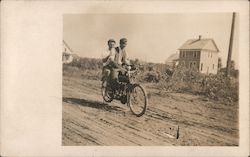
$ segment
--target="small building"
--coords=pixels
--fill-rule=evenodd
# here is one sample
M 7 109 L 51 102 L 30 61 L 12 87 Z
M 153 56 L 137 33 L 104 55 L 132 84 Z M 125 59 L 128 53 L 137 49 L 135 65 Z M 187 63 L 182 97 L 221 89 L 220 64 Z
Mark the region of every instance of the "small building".
M 218 56 L 219 50 L 216 44 L 213 39 L 201 38 L 201 36 L 200 35 L 198 39 L 191 39 L 186 41 L 179 49 L 179 65 L 188 68 L 192 69 L 191 68 L 199 70 L 199 72 L 207 74 L 217 74 L 218 68 Z
M 63 49 L 62 58 L 63 64 L 68 64 L 72 62 L 73 60 L 73 54 L 72 56 L 73 51 L 72 50 L 64 40 L 63 41 Z
M 179 55 L 179 53 L 177 52 L 172 54 L 165 60 L 165 64 L 169 66 L 174 67 L 178 65 Z

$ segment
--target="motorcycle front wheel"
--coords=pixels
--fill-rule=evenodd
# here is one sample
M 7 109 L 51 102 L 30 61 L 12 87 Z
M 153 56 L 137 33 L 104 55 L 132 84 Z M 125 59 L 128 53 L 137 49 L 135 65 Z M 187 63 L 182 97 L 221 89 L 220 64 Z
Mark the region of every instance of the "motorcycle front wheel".
M 147 95 L 145 90 L 141 85 L 137 84 L 134 84 L 132 88 L 128 94 L 128 105 L 132 113 L 138 117 L 142 116 L 145 112 L 147 107 L 148 102 Z

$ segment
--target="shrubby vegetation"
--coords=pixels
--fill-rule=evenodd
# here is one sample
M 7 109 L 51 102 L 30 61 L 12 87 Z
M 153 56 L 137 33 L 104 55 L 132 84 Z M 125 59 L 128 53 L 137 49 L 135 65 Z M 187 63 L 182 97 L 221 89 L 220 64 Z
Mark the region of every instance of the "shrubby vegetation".
M 102 68 L 102 63 L 101 59 L 89 58 L 83 58 L 77 57 L 79 58 L 74 58 L 72 62 L 66 65 L 69 66 L 78 67 L 79 69 L 84 70 L 88 69 L 89 70 L 98 70 Z
M 161 87 L 165 90 L 177 92 L 188 92 L 194 94 L 199 94 L 204 95 L 210 98 L 215 100 L 219 100 L 225 102 L 237 102 L 239 93 L 238 94 L 239 85 L 238 81 L 239 82 L 237 77 L 226 77 L 224 72 L 222 71 L 218 71 L 220 72 L 216 75 L 211 74 L 209 75 L 205 75 L 193 70 L 182 68 L 177 68 L 173 70 L 173 74 L 169 76 L 167 76 L 165 80 L 163 80 L 159 83 L 159 87 Z
M 130 61 L 138 67 L 139 73 L 137 77 L 137 81 L 144 83 L 154 83 L 159 89 L 171 92 L 186 92 L 194 94 L 198 94 L 203 95 L 214 100 L 220 101 L 224 102 L 228 104 L 238 101 L 239 92 L 238 91 L 239 88 L 238 71 L 233 68 L 231 70 L 231 77 L 225 77 L 225 69 L 221 69 L 216 75 L 206 75 L 202 74 L 195 70 L 187 69 L 183 67 L 179 67 L 173 68 L 169 66 L 164 64 L 146 63 L 141 62 L 137 59 Z M 72 76 L 72 75 L 84 78 L 97 80 L 101 80 L 102 63 L 100 59 L 81 58 L 77 59 L 74 59 L 72 63 L 63 66 L 63 75 Z

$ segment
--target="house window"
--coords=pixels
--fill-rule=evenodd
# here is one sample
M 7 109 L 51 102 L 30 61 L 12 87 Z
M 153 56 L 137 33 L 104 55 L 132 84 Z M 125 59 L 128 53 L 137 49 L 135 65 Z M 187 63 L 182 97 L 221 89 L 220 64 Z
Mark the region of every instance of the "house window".
M 193 57 L 196 58 L 196 51 L 193 52 Z
M 201 63 L 201 72 L 203 69 L 203 63 Z
M 213 65 L 213 70 L 214 68 L 214 63 Z
M 190 62 L 190 68 L 192 68 L 192 62 Z

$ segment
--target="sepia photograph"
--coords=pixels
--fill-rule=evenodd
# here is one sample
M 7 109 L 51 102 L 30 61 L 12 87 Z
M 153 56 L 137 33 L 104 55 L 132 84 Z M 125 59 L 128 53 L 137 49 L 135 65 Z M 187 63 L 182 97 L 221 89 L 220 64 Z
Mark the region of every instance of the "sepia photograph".
M 140 14 L 134 13 L 124 14 L 120 13 L 110 14 L 63 14 L 62 51 L 62 146 L 239 146 L 239 31 L 239 16 L 238 12 L 204 13 L 162 13 L 154 14 L 146 13 Z
M 175 156 L 182 157 L 186 156 L 195 157 L 205 156 L 228 157 L 249 156 L 249 48 L 249 2 L 245 0 L 207 0 L 203 1 L 191 0 L 138 1 L 118 0 L 69 0 L 65 1 L 25 0 L 14 1 L 2 0 L 0 4 L 1 10 L 0 82 L 0 156 L 48 156 L 129 157 Z

